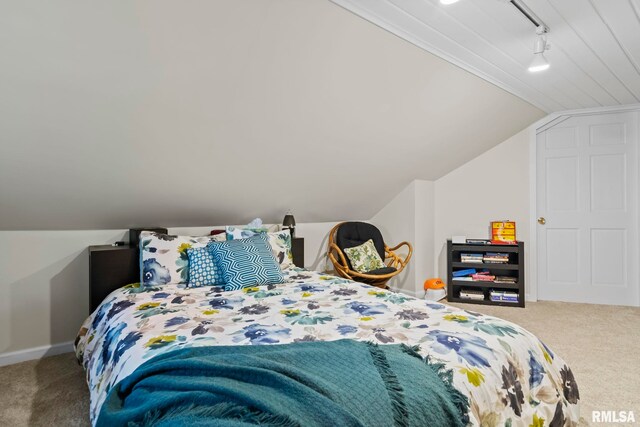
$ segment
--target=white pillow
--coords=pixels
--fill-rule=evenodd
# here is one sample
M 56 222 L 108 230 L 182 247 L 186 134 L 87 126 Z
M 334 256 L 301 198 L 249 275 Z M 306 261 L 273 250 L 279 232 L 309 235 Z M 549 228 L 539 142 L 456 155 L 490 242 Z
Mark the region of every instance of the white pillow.
M 225 241 L 225 234 L 210 236 L 175 236 L 146 231 L 140 233 L 140 278 L 141 284 L 153 286 L 167 284 L 184 284 L 188 282 L 189 274 L 189 266 L 187 249 L 205 247 L 210 241 Z
M 267 233 L 269 243 L 272 249 L 273 254 L 280 265 L 281 269 L 286 269 L 294 266 L 291 248 L 291 237 L 289 228 L 281 231 L 271 233 Z

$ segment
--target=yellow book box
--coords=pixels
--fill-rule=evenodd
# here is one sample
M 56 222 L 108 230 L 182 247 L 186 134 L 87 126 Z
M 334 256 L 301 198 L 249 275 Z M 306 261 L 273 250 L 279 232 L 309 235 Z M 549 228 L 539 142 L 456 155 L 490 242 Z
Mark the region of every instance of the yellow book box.
M 492 221 L 491 224 L 491 239 L 492 243 L 503 244 L 505 243 L 509 244 L 513 244 L 517 242 L 516 237 L 516 225 L 514 221 Z

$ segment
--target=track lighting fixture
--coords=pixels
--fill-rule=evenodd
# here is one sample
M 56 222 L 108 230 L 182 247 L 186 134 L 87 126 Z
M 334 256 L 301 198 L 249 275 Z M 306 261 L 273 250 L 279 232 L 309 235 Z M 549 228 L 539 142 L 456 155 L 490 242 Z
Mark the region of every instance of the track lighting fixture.
M 534 44 L 534 57 L 528 69 L 531 72 L 539 72 L 548 69 L 550 65 L 543 53 L 550 48 L 547 42 L 546 38 L 547 28 L 542 25 L 539 25 L 536 30 L 537 37 Z
M 550 30 L 535 13 L 521 0 L 502 0 L 512 5 L 528 20 L 536 26 L 536 31 L 537 37 L 534 44 L 534 57 L 528 68 L 528 72 L 538 72 L 546 70 L 551 66 L 543 53 L 551 47 L 547 42 L 546 35 Z M 457 2 L 460 0 L 439 0 L 442 5 L 449 5 Z

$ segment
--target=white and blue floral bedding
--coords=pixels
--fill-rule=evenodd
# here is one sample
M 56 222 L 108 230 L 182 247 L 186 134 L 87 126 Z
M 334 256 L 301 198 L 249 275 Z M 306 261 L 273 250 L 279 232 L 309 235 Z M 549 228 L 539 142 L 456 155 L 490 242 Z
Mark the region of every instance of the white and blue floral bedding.
M 443 361 L 452 372 L 455 387 L 469 397 L 471 424 L 477 426 L 571 426 L 577 424 L 579 417 L 577 386 L 570 368 L 535 336 L 515 324 L 471 311 L 425 301 L 332 276 L 293 268 L 286 271 L 288 283 L 223 292 L 217 287 L 187 288 L 183 285 L 166 285 L 153 288 L 131 285 L 113 292 L 85 322 L 76 341 L 76 354 L 86 370 L 91 396 L 91 418 L 94 422 L 106 395 L 112 387 L 154 356 L 180 348 L 199 346 L 250 345 L 280 344 L 305 341 L 351 339 L 381 343 L 403 343 L 420 346 L 420 353 L 436 361 Z

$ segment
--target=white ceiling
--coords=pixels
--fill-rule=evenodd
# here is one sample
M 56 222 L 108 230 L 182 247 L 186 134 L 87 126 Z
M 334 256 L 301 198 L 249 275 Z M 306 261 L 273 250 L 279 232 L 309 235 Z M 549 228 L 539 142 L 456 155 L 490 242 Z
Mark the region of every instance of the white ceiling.
M 532 59 L 535 26 L 505 0 L 461 0 L 453 5 L 443 6 L 436 0 L 331 0 L 347 9 L 413 43 L 509 91 L 548 112 L 579 108 L 630 104 L 640 102 L 640 0 L 524 0 L 525 4 L 551 29 L 547 39 L 553 47 L 545 54 L 552 65 L 549 70 L 539 73 L 529 73 L 526 68 Z
M 413 179 L 436 179 L 501 142 L 540 118 L 544 113 L 527 102 L 367 22 L 327 0 L 193 0 L 186 2 L 163 0 L 112 1 L 91 3 L 81 0 L 38 2 L 0 0 L 0 230 L 126 228 L 132 226 L 197 226 L 245 223 L 258 216 L 266 222 L 280 222 L 287 209 L 292 209 L 299 223 L 370 218 Z

